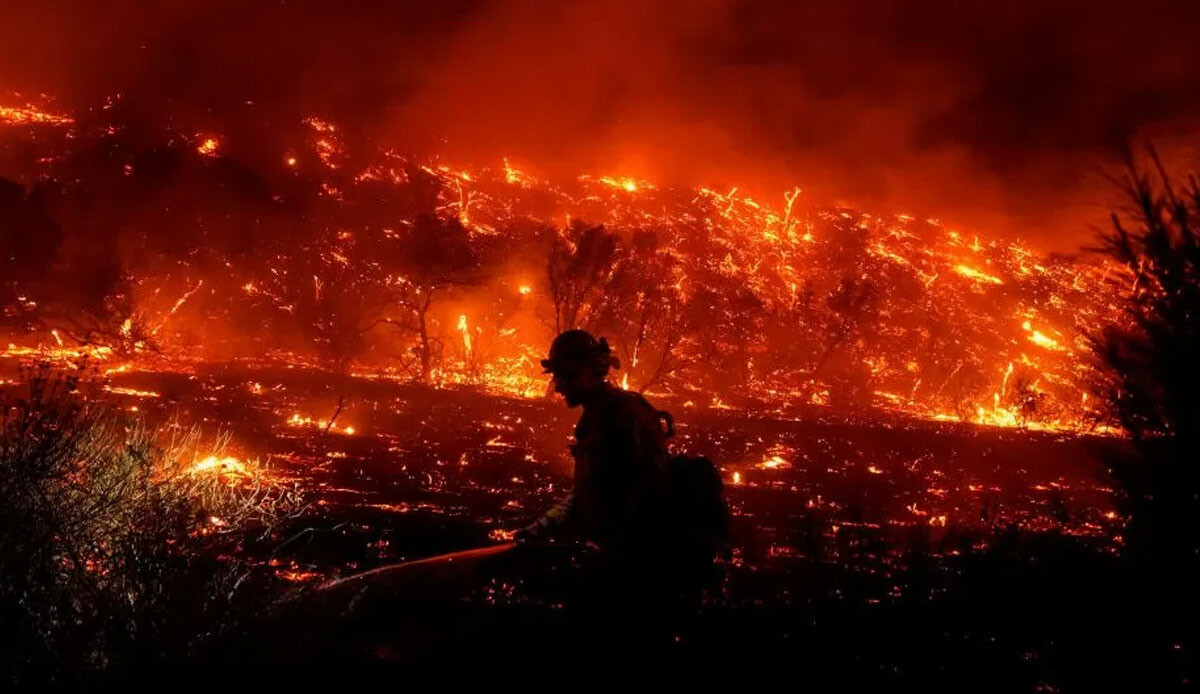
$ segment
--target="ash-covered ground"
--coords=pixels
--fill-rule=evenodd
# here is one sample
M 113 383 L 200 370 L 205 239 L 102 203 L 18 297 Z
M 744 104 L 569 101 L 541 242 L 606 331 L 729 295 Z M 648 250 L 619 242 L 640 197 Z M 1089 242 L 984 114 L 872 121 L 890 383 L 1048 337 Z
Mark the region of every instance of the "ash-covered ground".
M 208 366 L 193 374 L 122 373 L 114 379 L 115 396 L 153 422 L 175 420 L 233 434 L 225 456 L 267 459 L 276 474 L 296 480 L 313 498 L 304 534 L 271 556 L 282 577 L 310 580 L 494 542 L 506 531 L 525 525 L 570 489 L 571 463 L 567 449 L 576 415 L 556 399 L 511 399 L 469 390 L 433 390 L 386 381 L 296 369 Z M 941 557 L 981 549 L 1002 531 L 1069 535 L 1100 549 L 1114 549 L 1122 520 L 1114 513 L 1101 471 L 1102 452 L 1117 445 L 1110 439 L 907 420 L 885 415 L 846 417 L 820 407 L 788 419 L 721 409 L 701 409 L 662 400 L 655 405 L 673 411 L 680 426 L 672 447 L 709 456 L 721 468 L 734 518 L 733 576 L 809 562 L 833 563 L 887 577 L 914 548 Z M 889 585 L 878 600 L 896 591 Z
M 223 681 L 230 671 L 280 685 L 349 682 L 421 672 L 503 672 L 522 680 L 554 678 L 618 659 L 702 672 L 711 667 L 740 682 L 790 672 L 809 682 L 858 690 L 946 683 L 992 690 L 1062 691 L 1065 683 L 1112 686 L 1129 651 L 1127 615 L 1114 625 L 1112 608 L 1127 596 L 1120 562 L 1122 523 L 1102 473 L 1104 457 L 1125 444 L 1116 439 L 913 420 L 876 412 L 849 415 L 819 406 L 782 416 L 654 401 L 677 416 L 676 449 L 705 454 L 719 464 L 733 514 L 733 554 L 700 604 L 665 621 L 581 612 L 572 605 L 582 584 L 576 549 L 558 546 L 536 558 L 507 555 L 485 571 L 430 574 L 342 601 L 321 598 L 316 585 L 370 568 L 499 542 L 566 493 L 572 478 L 567 448 L 576 414 L 555 398 L 513 399 L 466 389 L 428 389 L 383 379 L 280 366 L 203 364 L 188 373 L 118 372 L 109 375 L 109 397 L 155 426 L 200 427 L 232 436 L 219 456 L 231 460 L 265 459 L 270 474 L 303 488 L 312 502 L 301 516 L 241 549 L 264 577 L 263 611 L 225 634 L 206 635 L 194 682 Z M 1148 658 L 1173 650 L 1151 639 L 1143 642 Z
M 136 373 L 114 376 L 114 395 L 152 421 L 174 420 L 233 434 L 226 455 L 267 459 L 276 473 L 295 480 L 312 494 L 311 532 L 282 551 L 290 577 L 312 579 L 494 542 L 501 532 L 525 525 L 570 489 L 571 462 L 566 450 L 576 415 L 556 399 L 510 399 L 468 390 L 433 390 L 374 379 L 295 369 L 250 369 L 240 366 L 207 366 L 194 373 Z M 1112 547 L 1121 527 L 1102 476 L 1102 454 L 1117 444 L 1109 439 L 902 419 L 887 415 L 844 417 L 820 407 L 787 419 L 723 409 L 699 409 L 664 400 L 654 404 L 674 412 L 680 426 L 672 448 L 709 456 L 721 468 L 734 517 L 734 573 L 807 561 L 833 562 L 887 574 L 914 545 L 942 556 L 978 549 L 999 531 L 1067 534 L 1091 545 Z

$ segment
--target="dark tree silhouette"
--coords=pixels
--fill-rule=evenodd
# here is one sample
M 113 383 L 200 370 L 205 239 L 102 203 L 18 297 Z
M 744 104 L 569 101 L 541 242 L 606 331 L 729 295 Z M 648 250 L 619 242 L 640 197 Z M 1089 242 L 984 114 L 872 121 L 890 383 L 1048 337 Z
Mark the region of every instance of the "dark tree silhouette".
M 423 381 L 428 381 L 441 352 L 441 339 L 431 331 L 430 310 L 435 296 L 444 291 L 467 286 L 478 281 L 480 265 L 469 234 L 458 219 L 447 219 L 429 214 L 418 215 L 411 225 L 395 234 L 393 239 L 382 239 L 380 264 L 389 275 L 384 276 L 387 308 L 376 324 L 391 325 L 415 337 L 416 343 L 412 351 L 418 377 Z
M 869 404 L 871 396 L 871 370 L 864 360 L 866 348 L 872 341 L 877 327 L 881 301 L 879 289 L 871 280 L 859 278 L 843 278 L 839 285 L 826 299 L 826 304 L 832 315 L 826 329 L 826 339 L 822 352 L 815 362 L 809 378 L 810 386 L 821 379 L 830 383 L 831 403 L 845 405 L 853 404 L 862 405 Z
M 594 301 L 592 327 L 612 339 L 626 374 L 631 375 L 630 385 L 641 391 L 660 383 L 682 364 L 676 350 L 685 332 L 682 292 L 676 287 L 681 271 L 674 257 L 660 249 L 656 235 L 648 231 L 636 231 L 630 242 L 618 250 L 613 270 Z
M 340 372 L 345 372 L 351 360 L 361 351 L 366 326 L 373 317 L 372 303 L 377 277 L 370 266 L 363 262 L 362 254 L 331 239 L 318 242 L 286 257 L 290 260 L 289 272 L 293 277 L 283 276 L 278 285 L 279 297 L 285 297 L 288 314 L 298 322 L 302 335 L 309 336 L 328 363 Z
M 1104 236 L 1102 250 L 1126 270 L 1113 279 L 1126 298 L 1119 320 L 1092 339 L 1104 373 L 1099 389 L 1118 421 L 1133 438 L 1133 455 L 1112 461 L 1111 470 L 1120 487 L 1119 499 L 1129 519 L 1126 538 L 1130 556 L 1162 578 L 1174 581 L 1196 576 L 1200 546 L 1200 249 L 1195 230 L 1200 218 L 1200 186 L 1193 175 L 1183 188 L 1176 188 L 1153 150 L 1149 154 L 1157 173 L 1156 181 L 1131 158 L 1126 175 L 1118 182 L 1133 205 L 1126 214 L 1112 214 L 1113 230 Z
M 555 312 L 555 332 L 582 326 L 580 321 L 585 319 L 588 304 L 611 270 L 616 256 L 617 240 L 615 235 L 605 230 L 603 225 L 590 226 L 576 219 L 566 231 L 566 238 L 557 236 L 552 243 L 547 262 L 547 277 Z
M 63 234 L 58 226 L 37 201 L 30 199 L 23 186 L 0 178 L 0 306 L 4 307 L 0 313 L 0 324 L 20 324 L 27 319 L 16 300 L 29 286 L 47 274 L 58 253 Z

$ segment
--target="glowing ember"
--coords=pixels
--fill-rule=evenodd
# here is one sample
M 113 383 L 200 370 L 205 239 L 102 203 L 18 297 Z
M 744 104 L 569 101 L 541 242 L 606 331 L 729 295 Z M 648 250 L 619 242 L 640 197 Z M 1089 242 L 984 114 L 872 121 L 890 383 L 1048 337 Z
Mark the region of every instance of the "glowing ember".
M 978 282 L 996 284 L 1003 284 L 1003 281 L 999 278 L 968 266 L 962 264 L 955 266 L 955 271 L 959 274 Z
M 193 474 L 209 474 L 243 476 L 249 476 L 249 472 L 241 461 L 234 457 L 220 457 L 212 455 L 196 463 L 189 471 Z
M 1058 341 L 1037 330 L 1032 330 L 1027 327 L 1026 330 L 1030 331 L 1028 339 L 1035 344 L 1048 349 L 1057 350 L 1063 350 L 1064 348 Z M 1030 325 L 1027 321 L 1025 325 Z
M 460 315 L 458 321 L 457 330 L 461 333 L 465 352 L 469 357 L 471 353 L 471 340 L 466 315 Z
M 626 176 L 581 176 L 559 183 L 537 179 L 505 159 L 497 168 L 471 168 L 407 158 L 388 151 L 351 156 L 343 145 L 341 128 L 321 116 L 304 119 L 310 141 L 290 144 L 277 154 L 289 168 L 311 156 L 325 165 L 309 175 L 337 221 L 322 233 L 304 230 L 263 257 L 214 255 L 180 262 L 186 282 L 172 269 L 133 277 L 120 317 L 91 336 L 55 331 L 17 339 L 1 356 L 78 363 L 81 358 L 124 358 L 109 374 L 154 369 L 189 370 L 210 360 L 269 354 L 267 361 L 286 366 L 341 369 L 358 377 L 473 387 L 526 398 L 548 393 L 538 362 L 557 320 L 588 324 L 607 336 L 624 364 L 619 384 L 720 409 L 797 413 L 802 407 L 873 408 L 929 420 L 1061 431 L 1101 431 L 1086 398 L 1092 367 L 1071 341 L 1115 311 L 1110 269 L 1100 263 L 1040 255 L 1019 243 L 944 229 L 939 222 L 905 215 L 801 206 L 799 187 L 785 191 L 777 205 L 733 189 L 671 189 Z M 493 248 L 509 248 L 519 275 L 460 273 L 436 257 L 453 235 L 450 227 L 435 228 L 430 252 L 406 246 L 415 222 L 403 216 L 378 224 L 353 221 L 369 200 L 409 198 L 415 177 L 422 178 L 440 225 L 458 223 L 470 252 L 485 255 Z M 599 252 L 593 279 L 550 278 L 537 293 L 528 273 L 544 267 L 546 231 L 560 243 L 564 272 L 585 270 L 580 221 L 612 231 L 617 248 L 609 257 Z M 191 135 L 198 156 L 235 156 L 215 136 Z M 344 433 L 349 429 L 297 414 L 287 424 Z M 40 303 L 23 294 L 9 311 L 36 318 Z M 417 262 L 403 261 L 413 249 L 425 254 Z M 197 335 L 215 335 L 218 339 L 196 344 Z M 476 257 L 477 268 L 497 258 Z
M 356 433 L 356 429 L 352 426 L 341 426 L 337 422 L 323 421 L 309 417 L 302 416 L 298 413 L 294 413 L 285 423 L 290 427 L 320 429 L 328 432 L 350 436 Z
M 207 156 L 216 156 L 219 146 L 219 141 L 215 138 L 211 137 L 207 137 L 197 147 L 197 151 L 201 154 Z
M 489 539 L 500 542 L 513 540 L 515 535 L 514 531 L 506 530 L 497 528 L 489 532 Z
M 605 176 L 597 179 L 600 183 L 632 193 L 641 189 L 653 187 L 647 183 L 628 177 L 609 177 Z M 587 181 L 587 176 L 582 178 Z
M 773 469 L 786 467 L 790 467 L 790 463 L 779 455 L 772 455 L 763 461 L 760 466 L 767 469 Z
M 275 572 L 277 577 L 287 581 L 300 583 L 309 582 L 324 576 L 320 572 L 291 570 L 280 570 Z
M 11 125 L 71 125 L 74 121 L 71 117 L 44 112 L 32 106 L 20 107 L 0 106 L 0 124 Z
M 132 388 L 111 386 L 105 386 L 104 390 L 116 394 L 144 398 L 157 398 L 161 397 L 160 393 L 153 391 L 141 390 Z

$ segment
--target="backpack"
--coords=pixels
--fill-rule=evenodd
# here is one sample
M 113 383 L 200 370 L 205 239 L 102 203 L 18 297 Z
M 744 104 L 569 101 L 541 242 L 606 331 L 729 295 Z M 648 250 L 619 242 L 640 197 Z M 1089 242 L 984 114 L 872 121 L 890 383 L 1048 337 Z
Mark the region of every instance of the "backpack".
M 675 453 L 668 458 L 669 496 L 669 511 L 677 538 L 687 550 L 713 555 L 724 550 L 728 542 L 729 524 L 729 513 L 723 492 L 723 483 L 719 470 L 711 460 L 705 456 L 686 453 Z M 675 432 L 673 416 L 664 411 L 659 411 L 658 416 L 666 425 L 665 438 L 671 438 Z

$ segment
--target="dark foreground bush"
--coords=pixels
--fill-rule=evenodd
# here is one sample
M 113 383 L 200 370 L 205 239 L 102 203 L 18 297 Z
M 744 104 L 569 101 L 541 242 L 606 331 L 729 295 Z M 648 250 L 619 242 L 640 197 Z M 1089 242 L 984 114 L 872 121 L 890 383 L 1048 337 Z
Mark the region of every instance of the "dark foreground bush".
M 1150 155 L 1158 173 L 1157 182 L 1132 163 L 1122 183 L 1132 208 L 1126 215 L 1113 214 L 1113 231 L 1105 237 L 1105 251 L 1127 271 L 1113 277 L 1126 299 L 1120 319 L 1095 339 L 1095 346 L 1106 376 L 1101 389 L 1122 426 L 1133 437 L 1133 456 L 1113 461 L 1112 469 L 1121 491 L 1120 500 L 1130 520 L 1126 535 L 1130 557 L 1163 580 L 1177 584 L 1194 597 L 1200 564 L 1200 237 L 1200 184 L 1191 176 L 1184 188 L 1175 187 L 1153 151 Z
M 0 625 L 0 682 L 20 687 L 72 686 L 132 669 L 149 672 L 183 656 L 205 636 L 223 628 L 247 600 L 252 568 L 234 558 L 239 542 L 299 507 L 295 489 L 259 481 L 255 470 L 196 467 L 197 432 L 154 433 L 107 402 L 96 382 L 76 375 L 53 375 L 43 371 L 32 374 L 23 393 L 0 400 Z

